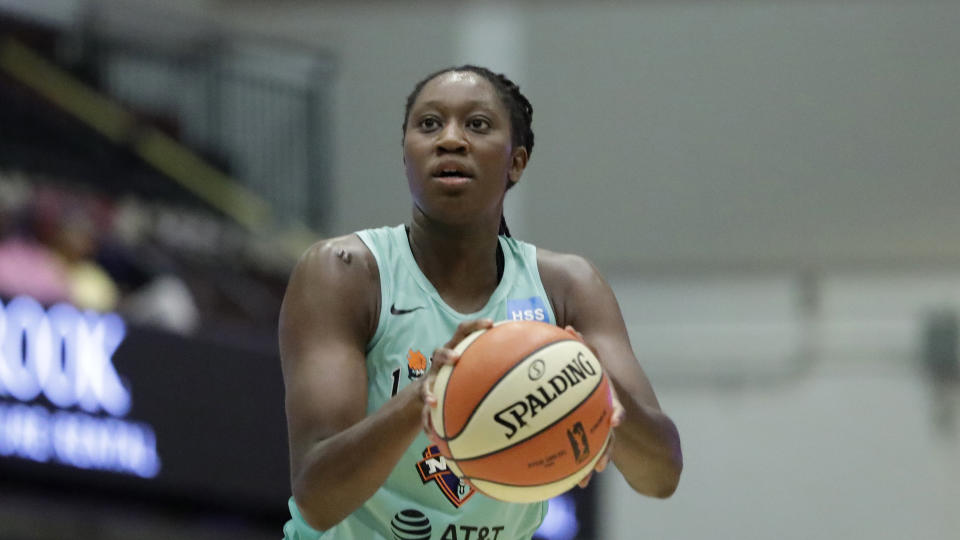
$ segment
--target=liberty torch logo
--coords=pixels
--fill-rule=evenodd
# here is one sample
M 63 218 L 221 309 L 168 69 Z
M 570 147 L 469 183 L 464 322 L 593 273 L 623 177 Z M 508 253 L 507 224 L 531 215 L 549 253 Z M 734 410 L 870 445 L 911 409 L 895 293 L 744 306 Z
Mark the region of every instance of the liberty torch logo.
M 436 445 L 432 445 L 423 451 L 423 459 L 416 464 L 417 469 L 423 483 L 435 482 L 449 502 L 456 508 L 461 507 L 476 492 L 473 488 L 460 480 L 449 468 L 444 457 L 440 454 L 439 449 Z
M 413 380 L 422 376 L 425 372 L 427 368 L 427 360 L 421 351 L 417 350 L 409 349 L 407 357 L 407 372 L 409 380 Z

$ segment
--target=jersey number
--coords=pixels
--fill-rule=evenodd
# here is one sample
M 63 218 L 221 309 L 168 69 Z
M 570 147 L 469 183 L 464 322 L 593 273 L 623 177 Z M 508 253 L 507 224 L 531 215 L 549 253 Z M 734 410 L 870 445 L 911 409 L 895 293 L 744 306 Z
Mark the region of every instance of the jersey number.
M 401 370 L 399 367 L 392 372 L 392 377 L 393 381 L 392 386 L 391 397 L 397 395 L 399 385 Z

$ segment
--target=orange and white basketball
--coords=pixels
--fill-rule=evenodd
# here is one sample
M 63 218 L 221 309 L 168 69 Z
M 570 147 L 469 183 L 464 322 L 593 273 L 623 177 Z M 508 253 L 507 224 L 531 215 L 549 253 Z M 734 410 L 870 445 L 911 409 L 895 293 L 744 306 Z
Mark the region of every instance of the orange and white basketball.
M 558 327 L 543 322 L 513 321 L 471 334 L 455 348 L 462 356 L 454 366 L 444 366 L 439 370 L 433 390 L 439 404 L 431 412 L 434 429 L 442 441 L 441 452 L 453 458 L 447 460 L 450 469 L 482 492 L 496 499 L 513 502 L 534 502 L 548 499 L 570 489 L 592 471 L 609 442 L 612 402 L 609 381 L 592 351 L 576 336 Z

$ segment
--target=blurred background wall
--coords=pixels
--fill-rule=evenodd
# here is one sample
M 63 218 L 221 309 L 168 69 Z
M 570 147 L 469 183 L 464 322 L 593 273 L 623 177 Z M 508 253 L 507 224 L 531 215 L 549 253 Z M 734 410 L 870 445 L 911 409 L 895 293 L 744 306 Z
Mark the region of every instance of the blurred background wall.
M 960 2 L 931 0 L 875 1 L 776 0 L 465 3 L 132 0 L 3 2 L 1 7 L 73 30 L 89 24 L 101 34 L 168 44 L 199 42 L 214 34 L 235 48 L 291 57 L 319 58 L 326 78 L 320 160 L 324 213 L 303 216 L 320 236 L 408 220 L 408 195 L 401 168 L 400 128 L 404 99 L 417 79 L 439 67 L 473 61 L 509 73 L 535 105 L 536 150 L 520 187 L 510 193 L 507 217 L 515 234 L 546 248 L 585 254 L 607 275 L 621 302 L 638 356 L 650 375 L 663 406 L 680 427 L 687 465 L 677 494 L 667 502 L 637 498 L 613 472 L 602 475 L 600 524 L 603 538 L 954 538 L 960 534 L 956 364 L 956 312 L 960 303 L 960 61 Z

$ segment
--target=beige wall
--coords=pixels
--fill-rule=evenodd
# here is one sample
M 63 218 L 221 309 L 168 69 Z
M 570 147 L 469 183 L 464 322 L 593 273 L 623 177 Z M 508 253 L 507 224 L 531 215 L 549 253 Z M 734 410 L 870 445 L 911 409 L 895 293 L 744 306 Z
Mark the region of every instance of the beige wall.
M 529 88 L 536 110 L 538 149 L 528 176 L 531 237 L 545 244 L 586 253 L 605 264 L 634 268 L 715 266 L 960 259 L 960 215 L 954 210 L 960 198 L 960 62 L 955 61 L 960 45 L 960 2 L 878 2 L 742 1 L 621 4 L 605 7 L 583 4 L 531 10 L 529 25 Z

